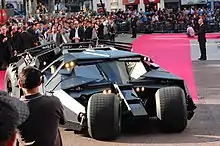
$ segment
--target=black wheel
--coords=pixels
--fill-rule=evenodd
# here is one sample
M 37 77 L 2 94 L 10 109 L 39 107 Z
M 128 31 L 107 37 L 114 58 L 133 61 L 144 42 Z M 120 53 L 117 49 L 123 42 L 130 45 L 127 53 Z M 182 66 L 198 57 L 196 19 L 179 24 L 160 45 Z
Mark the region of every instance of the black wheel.
M 186 128 L 187 124 L 187 112 L 185 95 L 183 90 L 179 87 L 164 87 L 166 88 L 162 88 L 157 91 L 155 96 L 156 102 L 156 106 L 157 118 L 159 119 L 161 128 L 164 132 L 171 132 L 176 133 L 181 132 Z
M 95 94 L 90 97 L 88 104 L 87 110 L 87 114 L 88 132 L 91 137 L 98 140 L 113 140 L 117 138 L 121 130 L 121 118 L 120 101 L 119 97 L 114 94 Z

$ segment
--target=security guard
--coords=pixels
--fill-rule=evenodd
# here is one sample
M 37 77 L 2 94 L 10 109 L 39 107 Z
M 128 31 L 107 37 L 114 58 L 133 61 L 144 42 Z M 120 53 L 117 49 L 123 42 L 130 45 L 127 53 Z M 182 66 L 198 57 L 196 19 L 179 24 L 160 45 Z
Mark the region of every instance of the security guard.
M 132 36 L 131 38 L 136 38 L 137 36 L 137 20 L 135 15 L 133 14 L 132 13 L 131 22 Z
M 63 109 L 63 107 L 60 101 L 57 97 L 43 95 L 39 93 L 39 86 L 41 85 L 42 81 L 42 76 L 41 71 L 40 71 L 36 68 L 29 66 L 28 66 L 23 69 L 19 75 L 19 85 L 23 91 L 25 96 L 21 99 L 25 102 L 26 102 L 28 106 L 30 111 L 30 115 L 26 122 L 22 124 L 19 128 L 21 132 L 21 134 L 26 141 L 26 142 L 30 142 L 34 141 L 34 146 L 62 146 L 62 142 L 59 130 L 58 128 L 59 124 L 64 125 L 65 123 L 65 119 Z
M 201 55 L 199 59 L 200 60 L 207 60 L 206 49 L 206 33 L 205 24 L 203 23 L 203 19 L 199 19 L 198 21 L 199 27 L 197 34 L 198 35 L 198 39 L 200 50 Z

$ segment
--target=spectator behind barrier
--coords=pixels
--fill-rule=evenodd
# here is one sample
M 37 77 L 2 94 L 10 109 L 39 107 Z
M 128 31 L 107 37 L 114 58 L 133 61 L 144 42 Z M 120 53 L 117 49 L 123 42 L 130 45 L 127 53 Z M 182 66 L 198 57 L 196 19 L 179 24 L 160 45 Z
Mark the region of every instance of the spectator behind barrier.
M 195 36 L 195 32 L 192 26 L 188 25 L 186 34 L 187 34 L 188 37 L 194 37 Z

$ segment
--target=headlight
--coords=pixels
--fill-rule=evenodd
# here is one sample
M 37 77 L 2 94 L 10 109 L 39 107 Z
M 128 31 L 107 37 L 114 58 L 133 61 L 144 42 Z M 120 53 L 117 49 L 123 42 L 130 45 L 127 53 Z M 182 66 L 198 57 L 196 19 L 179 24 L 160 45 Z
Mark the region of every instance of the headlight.
M 75 66 L 75 62 L 72 61 L 69 63 L 70 67 L 74 67 Z
M 140 90 L 139 86 L 138 88 L 137 86 L 136 91 L 139 92 Z
M 113 92 L 109 89 L 110 90 L 105 90 L 104 89 L 103 94 L 109 94 Z
M 69 62 L 65 64 L 65 68 L 68 68 L 75 67 L 75 62 L 71 61 L 72 62 Z
M 153 62 L 150 57 L 144 57 L 144 61 Z
M 65 68 L 69 68 L 70 67 L 69 63 L 66 63 L 65 66 Z
M 145 87 L 137 87 L 136 90 L 138 92 L 142 91 L 143 93 L 145 91 Z

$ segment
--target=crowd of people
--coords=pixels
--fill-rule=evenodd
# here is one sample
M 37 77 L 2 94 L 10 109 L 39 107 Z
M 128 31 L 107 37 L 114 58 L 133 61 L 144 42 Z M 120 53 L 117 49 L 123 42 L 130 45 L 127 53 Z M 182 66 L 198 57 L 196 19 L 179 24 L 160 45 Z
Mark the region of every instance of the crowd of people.
M 207 24 L 208 27 L 207 27 L 209 31 L 218 31 L 217 29 L 218 23 L 220 19 L 219 9 L 211 10 L 208 8 L 201 8 L 195 9 L 197 8 L 186 9 L 186 8 L 181 10 L 179 9 L 163 9 L 149 8 L 145 11 L 141 9 L 139 11 L 137 10 L 132 11 L 130 10 L 125 11 L 119 10 L 119 11 L 115 13 L 116 21 L 118 25 L 119 26 L 123 24 L 124 25 L 123 27 L 119 27 L 120 31 L 128 31 L 127 27 L 128 27 L 131 20 L 130 14 L 134 14 L 135 15 L 137 19 L 138 31 L 140 32 L 151 33 L 155 31 L 156 32 L 158 31 L 163 33 L 166 32 L 170 33 L 175 32 L 181 32 L 181 33 L 185 31 L 187 27 L 187 25 L 191 25 L 194 29 L 198 29 L 198 21 L 201 16 L 204 20 L 204 23 Z M 127 25 L 125 25 L 125 21 Z
M 116 30 L 116 26 L 114 22 L 110 17 L 102 16 L 86 17 L 80 13 L 81 14 L 74 14 L 69 17 L 55 17 L 49 16 L 44 18 L 40 20 L 35 17 L 29 16 L 28 20 L 19 21 L 14 19 L 10 19 L 5 25 L 1 27 L 0 42 L 0 48 L 1 46 L 0 55 L 0 65 L 1 69 L 5 69 L 9 63 L 15 59 L 17 54 L 21 53 L 25 50 L 39 45 L 44 41 L 54 41 L 58 46 L 65 42 L 71 42 L 75 43 L 99 38 L 99 39 L 103 39 L 107 36 L 111 41 L 115 41 Z

